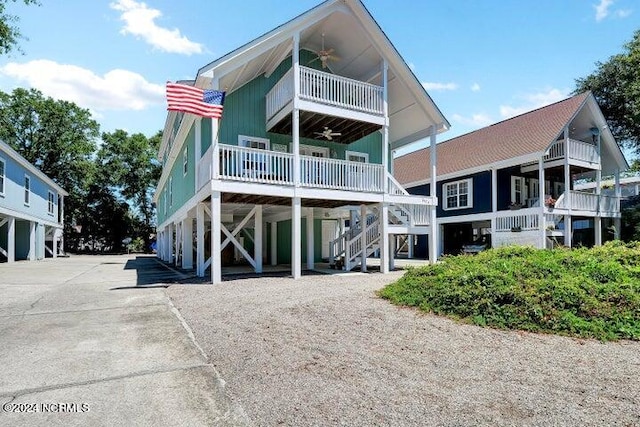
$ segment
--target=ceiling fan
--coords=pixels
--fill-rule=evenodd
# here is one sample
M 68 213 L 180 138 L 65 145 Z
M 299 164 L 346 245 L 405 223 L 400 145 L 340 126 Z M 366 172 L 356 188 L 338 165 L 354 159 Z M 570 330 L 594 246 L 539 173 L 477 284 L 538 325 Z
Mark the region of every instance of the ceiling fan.
M 325 126 L 323 131 L 321 132 L 314 132 L 316 135 L 316 139 L 323 138 L 324 138 L 330 141 L 333 140 L 334 135 L 335 136 L 340 136 L 343 134 L 339 132 L 333 132 L 332 130 Z
M 325 35 L 326 34 L 322 33 L 322 49 L 316 53 L 317 57 L 310 61 L 309 60 L 309 64 L 310 64 L 318 60 L 320 60 L 323 69 L 328 68 L 328 61 L 336 61 L 340 59 L 337 56 L 333 55 L 334 50 L 333 48 L 325 49 L 325 42 L 324 44 Z

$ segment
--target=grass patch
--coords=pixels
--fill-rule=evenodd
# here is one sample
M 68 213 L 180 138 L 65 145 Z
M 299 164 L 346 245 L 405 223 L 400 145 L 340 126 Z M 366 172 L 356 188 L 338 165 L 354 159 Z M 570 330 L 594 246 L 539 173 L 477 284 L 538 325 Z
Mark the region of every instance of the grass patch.
M 446 256 L 436 265 L 409 269 L 402 278 L 379 291 L 379 295 L 398 305 L 409 306 L 477 325 L 498 328 L 550 333 L 603 340 L 640 339 L 640 243 L 609 242 L 601 247 L 592 248 L 541 250 L 524 247 L 508 247 L 484 251 L 474 256 Z

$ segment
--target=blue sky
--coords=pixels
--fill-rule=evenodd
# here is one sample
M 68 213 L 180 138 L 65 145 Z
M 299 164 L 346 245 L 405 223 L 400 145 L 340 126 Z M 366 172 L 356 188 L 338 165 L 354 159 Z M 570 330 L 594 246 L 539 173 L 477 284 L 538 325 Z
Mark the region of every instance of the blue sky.
M 319 0 L 274 1 L 168 0 L 71 0 L 57 1 L 43 0 L 40 7 L 9 3 L 9 11 L 20 16 L 19 27 L 28 40 L 20 42 L 25 55 L 13 54 L 0 59 L 0 90 L 9 91 L 16 87 L 34 87 L 55 98 L 71 100 L 92 111 L 104 132 L 119 129 L 150 135 L 163 128 L 165 117 L 164 85 L 166 81 L 193 78 L 200 67 L 318 4 Z M 640 4 L 635 0 L 446 0 L 414 1 L 364 0 L 366 6 L 451 123 L 453 128 L 440 138 L 444 140 L 564 98 L 573 90 L 575 79 L 593 72 L 596 61 L 604 61 L 618 52 L 640 26 Z

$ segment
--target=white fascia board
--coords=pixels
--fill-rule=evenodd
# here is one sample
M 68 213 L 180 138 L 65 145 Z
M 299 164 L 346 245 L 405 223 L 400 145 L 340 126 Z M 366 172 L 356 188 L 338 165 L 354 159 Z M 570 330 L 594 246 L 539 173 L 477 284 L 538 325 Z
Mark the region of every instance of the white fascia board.
M 480 166 L 442 175 L 437 175 L 437 182 L 460 177 L 461 178 L 473 174 L 492 170 L 493 168 L 500 169 L 516 166 L 526 163 L 538 161 L 544 153 L 533 153 L 524 156 Z M 426 184 L 432 183 L 430 178 L 425 179 L 405 184 L 402 184 L 405 189 L 411 188 Z
M 4 151 L 8 156 L 17 162 L 26 169 L 32 174 L 36 176 L 58 192 L 60 194 L 66 197 L 70 194 L 67 192 L 50 178 L 36 167 L 29 162 L 10 146 L 4 142 L 0 141 L 0 150 Z

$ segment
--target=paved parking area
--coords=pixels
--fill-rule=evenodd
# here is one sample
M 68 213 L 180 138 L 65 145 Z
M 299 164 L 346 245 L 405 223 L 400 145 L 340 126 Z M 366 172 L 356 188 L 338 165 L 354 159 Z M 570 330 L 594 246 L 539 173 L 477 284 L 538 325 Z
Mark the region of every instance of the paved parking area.
M 167 268 L 151 257 L 121 256 L 75 256 L 53 260 L 0 264 L 0 339 L 0 425 L 40 426 L 71 425 L 185 425 L 246 425 L 246 417 L 240 407 L 231 404 L 224 390 L 224 384 L 190 336 L 177 311 L 165 295 L 165 284 L 182 279 L 180 274 Z

